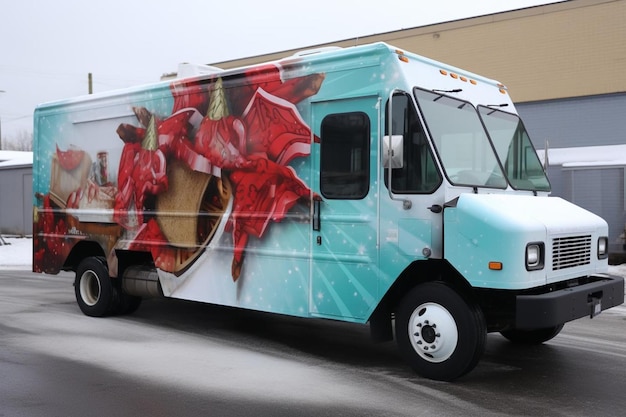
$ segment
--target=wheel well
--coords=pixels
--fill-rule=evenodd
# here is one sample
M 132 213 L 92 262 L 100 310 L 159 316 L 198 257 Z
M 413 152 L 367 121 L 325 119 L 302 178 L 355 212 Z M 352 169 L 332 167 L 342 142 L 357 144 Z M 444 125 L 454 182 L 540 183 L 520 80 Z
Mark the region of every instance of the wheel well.
M 439 281 L 444 282 L 452 287 L 458 292 L 465 297 L 472 297 L 472 287 L 446 260 L 425 260 L 412 262 L 400 275 L 396 281 L 391 286 L 383 298 L 380 304 L 386 304 L 390 307 L 390 311 L 393 311 L 403 297 L 414 287 L 420 284 L 428 282 Z
M 119 277 L 123 276 L 125 269 L 133 265 L 154 265 L 154 261 L 152 256 L 150 252 L 137 251 L 125 250 L 115 250 L 118 261 L 118 267 L 117 271 Z
M 104 250 L 98 242 L 85 240 L 78 243 L 73 247 L 64 264 L 62 269 L 68 271 L 76 271 L 79 265 L 85 258 L 102 256 L 101 257 L 107 258 Z M 109 265 L 111 277 L 122 276 L 123 272 L 128 266 L 135 265 L 153 264 L 153 260 L 152 256 L 149 252 L 122 250 L 116 250 L 115 253 L 117 260 L 117 265 Z
M 70 253 L 66 259 L 62 269 L 67 271 L 68 270 L 75 271 L 82 260 L 88 257 L 93 256 L 105 256 L 104 251 L 99 243 L 92 241 L 85 240 L 77 243 L 72 249 Z
M 475 301 L 475 295 L 470 284 L 445 260 L 424 260 L 413 262 L 402 272 L 383 297 L 381 301 L 370 317 L 370 328 L 373 339 L 377 341 L 384 341 L 392 339 L 391 319 L 393 318 L 397 307 L 404 296 L 413 288 L 418 285 L 428 282 L 441 281 L 449 285 L 465 298 Z

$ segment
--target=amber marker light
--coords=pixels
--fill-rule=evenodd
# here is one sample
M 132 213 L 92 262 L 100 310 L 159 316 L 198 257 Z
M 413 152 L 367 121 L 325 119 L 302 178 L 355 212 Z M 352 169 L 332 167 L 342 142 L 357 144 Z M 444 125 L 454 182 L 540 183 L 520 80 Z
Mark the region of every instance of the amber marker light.
M 403 62 L 408 63 L 409 61 L 408 57 L 407 57 L 404 55 L 404 51 L 397 49 L 396 48 L 395 52 L 398 56 L 399 60 Z
M 502 270 L 503 266 L 504 265 L 500 262 L 492 261 L 488 264 L 490 270 Z

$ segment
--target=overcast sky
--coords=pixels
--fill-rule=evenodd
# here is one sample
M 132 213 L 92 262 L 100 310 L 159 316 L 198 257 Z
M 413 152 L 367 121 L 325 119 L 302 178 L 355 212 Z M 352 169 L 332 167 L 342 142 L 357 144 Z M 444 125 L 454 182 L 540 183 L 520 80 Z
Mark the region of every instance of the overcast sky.
M 66 0 L 0 0 L 0 91 L 0 114 L 2 137 L 11 140 L 24 131 L 32 131 L 32 114 L 36 104 L 86 94 L 88 90 L 88 73 L 93 73 L 94 93 L 157 81 L 163 73 L 175 71 L 179 62 L 209 63 L 313 45 L 527 7 L 557 1 L 542 0 L 315 0 L 307 2 L 291 0 Z

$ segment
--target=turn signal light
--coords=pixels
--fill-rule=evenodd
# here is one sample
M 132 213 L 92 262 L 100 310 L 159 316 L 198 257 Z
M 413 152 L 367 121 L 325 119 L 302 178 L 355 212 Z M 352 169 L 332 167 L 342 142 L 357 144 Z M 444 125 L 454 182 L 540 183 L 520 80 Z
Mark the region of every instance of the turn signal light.
M 488 265 L 490 270 L 502 270 L 503 268 L 503 264 L 500 262 L 495 261 L 491 261 Z

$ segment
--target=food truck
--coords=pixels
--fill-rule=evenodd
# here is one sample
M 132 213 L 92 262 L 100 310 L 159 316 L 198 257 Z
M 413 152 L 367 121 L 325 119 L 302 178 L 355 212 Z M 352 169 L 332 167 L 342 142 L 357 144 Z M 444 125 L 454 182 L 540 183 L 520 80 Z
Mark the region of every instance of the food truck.
M 36 107 L 34 123 L 34 271 L 55 274 L 62 270 L 75 272 L 75 296 L 82 313 L 93 317 L 132 313 L 145 297 L 168 297 L 302 317 L 330 319 L 369 325 L 375 341 L 396 339 L 401 354 L 420 376 L 451 381 L 471 371 L 481 358 L 488 332 L 499 332 L 515 343 L 542 343 L 557 335 L 567 321 L 595 315 L 624 301 L 624 280 L 608 274 L 608 225 L 603 219 L 550 193 L 548 178 L 506 87 L 497 81 L 381 43 L 351 47 L 310 50 L 276 61 L 235 69 L 207 68 L 197 74 L 133 88 L 44 104 Z

